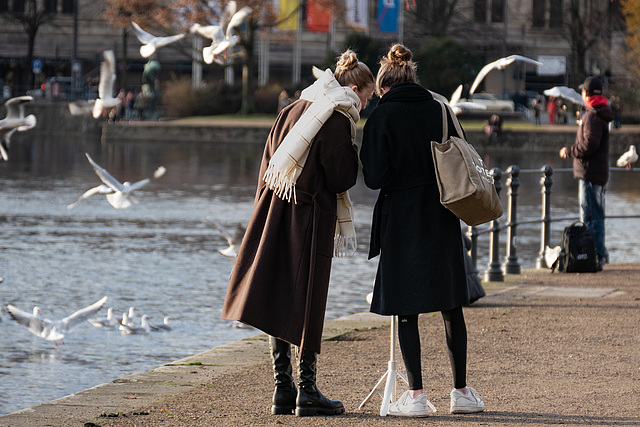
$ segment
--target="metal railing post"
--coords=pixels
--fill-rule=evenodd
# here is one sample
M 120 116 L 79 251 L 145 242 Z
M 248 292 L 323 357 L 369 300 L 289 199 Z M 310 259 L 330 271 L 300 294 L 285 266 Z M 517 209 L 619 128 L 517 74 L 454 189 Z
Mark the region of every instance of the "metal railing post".
M 491 231 L 489 259 L 490 257 L 489 269 L 485 272 L 484 279 L 486 281 L 504 281 L 504 277 L 499 258 L 499 239 L 500 225 L 499 218 L 490 222 Z M 502 187 L 501 179 L 502 175 L 502 170 L 498 168 L 493 168 L 491 171 L 494 181 L 496 191 L 499 197 Z
M 508 190 L 508 205 L 507 240 L 505 262 L 503 270 L 505 274 L 521 274 L 521 267 L 518 261 L 517 250 L 517 201 L 518 191 L 520 184 L 519 175 L 520 171 L 519 167 L 515 165 L 510 165 L 507 171 L 510 175 L 506 183 Z
M 551 177 L 553 174 L 553 168 L 549 165 L 545 165 L 541 170 L 544 174 L 540 181 L 541 186 L 542 202 L 541 234 L 539 256 L 536 262 L 536 268 L 540 269 L 548 267 L 545 260 L 545 249 L 550 239 L 550 235 L 551 217 L 550 213 L 551 203 L 550 197 L 551 193 L 551 187 L 553 183 L 553 179 Z
M 474 269 L 473 273 L 478 274 L 477 265 L 477 247 L 478 249 L 477 243 L 479 234 L 475 226 L 468 226 L 467 233 L 466 232 L 467 237 L 471 240 L 471 244 L 470 255 L 472 259 L 473 263 L 473 267 Z

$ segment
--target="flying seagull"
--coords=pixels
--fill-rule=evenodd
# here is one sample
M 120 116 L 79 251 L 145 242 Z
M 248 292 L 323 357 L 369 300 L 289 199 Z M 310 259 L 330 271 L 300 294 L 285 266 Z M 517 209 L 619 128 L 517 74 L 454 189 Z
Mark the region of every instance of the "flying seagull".
M 72 209 L 81 201 L 95 194 L 105 194 L 108 202 L 116 209 L 121 209 L 128 208 L 134 200 L 131 196 L 131 192 L 141 188 L 150 182 L 152 178 L 147 178 L 132 184 L 127 181 L 121 183 L 117 180 L 103 168 L 93 161 L 89 154 L 84 153 L 88 160 L 93 167 L 95 172 L 102 181 L 102 185 L 92 188 L 88 190 L 74 202 L 68 205 L 66 209 Z M 159 166 L 153 174 L 153 179 L 159 178 L 166 172 L 166 168 Z
M 60 320 L 53 320 L 45 319 L 41 317 L 42 310 L 38 306 L 34 307 L 32 314 L 21 310 L 11 304 L 7 305 L 7 310 L 10 316 L 21 325 L 25 327 L 33 334 L 49 341 L 54 341 L 56 347 L 58 339 L 64 344 L 63 339 L 68 332 L 78 325 L 86 321 L 98 311 L 100 310 L 107 300 L 106 296 L 93 304 L 80 310 Z
M 139 25 L 132 21 L 131 23 L 134 29 L 135 35 L 142 44 L 140 48 L 140 53 L 142 57 L 147 58 L 154 54 L 157 49 L 175 42 L 181 39 L 186 35 L 182 34 L 179 34 L 171 36 L 157 37 L 143 30 Z
M 469 94 L 473 94 L 478 86 L 487 74 L 494 69 L 500 70 L 504 70 L 507 66 L 511 64 L 515 61 L 521 61 L 531 63 L 531 64 L 542 65 L 542 63 L 532 59 L 519 55 L 512 55 L 507 57 L 501 58 L 486 65 L 482 68 L 476 77 L 470 89 Z
M 7 162 L 11 135 L 16 131 L 26 131 L 37 125 L 36 117 L 32 114 L 25 117 L 24 112 L 24 104 L 33 100 L 32 96 L 21 96 L 8 99 L 4 104 L 7 112 L 6 117 L 0 121 L 0 156 Z
M 113 50 L 105 50 L 103 53 L 103 61 L 100 68 L 100 77 L 98 89 L 98 96 L 93 105 L 93 117 L 97 119 L 101 117 L 105 109 L 109 109 L 115 107 L 121 103 L 121 100 L 113 96 L 115 80 L 116 80 L 115 63 L 115 56 Z
M 211 55 L 215 56 L 221 54 L 238 43 L 240 37 L 236 33 L 238 32 L 238 28 L 252 11 L 252 9 L 246 6 L 233 14 L 226 28 L 225 38 L 218 44 L 216 48 L 211 51 Z
M 631 164 L 636 162 L 638 159 L 638 155 L 635 146 L 631 145 L 628 151 L 622 154 L 618 159 L 616 163 L 617 167 L 622 167 L 631 168 Z
M 244 236 L 246 229 L 242 224 L 238 224 L 235 231 L 232 236 L 219 222 L 213 219 L 206 219 L 211 223 L 218 229 L 229 244 L 229 248 L 221 249 L 218 251 L 223 255 L 229 257 L 236 257 Z
M 486 110 L 487 106 L 476 102 L 460 101 L 461 97 L 463 85 L 459 85 L 452 95 L 450 100 L 448 102 L 452 109 L 456 115 L 460 114 L 463 110 Z
M 549 89 L 544 90 L 544 94 L 548 96 L 559 97 L 570 101 L 574 103 L 579 105 L 584 106 L 584 101 L 581 95 L 573 89 L 565 86 L 556 86 Z
M 224 33 L 221 26 L 217 25 L 202 26 L 202 25 L 195 23 L 190 28 L 190 32 L 199 34 L 204 37 L 212 40 L 210 46 L 204 48 L 202 53 L 204 62 L 209 65 L 215 61 L 220 64 L 224 62 L 217 57 L 212 54 L 212 53 L 225 38 Z

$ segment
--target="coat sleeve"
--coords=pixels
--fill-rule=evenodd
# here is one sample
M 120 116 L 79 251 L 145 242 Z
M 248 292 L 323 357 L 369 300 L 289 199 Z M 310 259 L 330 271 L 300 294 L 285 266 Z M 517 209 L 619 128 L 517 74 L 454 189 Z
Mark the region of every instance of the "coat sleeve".
M 325 180 L 328 190 L 337 194 L 341 193 L 348 190 L 356 184 L 358 172 L 358 165 L 356 149 L 351 140 L 351 125 L 348 119 L 340 113 L 336 112 L 327 120 L 317 135 L 315 139 L 321 139 L 322 152 L 320 154 L 320 167 L 324 170 Z
M 597 152 L 603 138 L 604 128 L 599 122 L 600 120 L 596 114 L 588 114 L 583 119 L 584 121 L 581 127 L 579 128 L 575 143 L 568 148 L 569 156 L 578 159 L 587 159 Z
M 375 110 L 368 119 L 364 127 L 362 147 L 360 153 L 360 159 L 363 166 L 363 172 L 365 184 L 372 189 L 379 189 L 391 184 L 392 174 L 389 157 L 388 136 L 385 128 Z

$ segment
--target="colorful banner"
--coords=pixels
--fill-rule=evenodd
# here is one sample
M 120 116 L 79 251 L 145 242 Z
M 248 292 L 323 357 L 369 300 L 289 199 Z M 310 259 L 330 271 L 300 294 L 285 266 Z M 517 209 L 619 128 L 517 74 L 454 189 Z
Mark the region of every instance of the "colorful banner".
M 377 25 L 380 32 L 398 32 L 399 0 L 378 0 L 378 6 Z
M 350 28 L 357 30 L 363 31 L 367 32 L 368 10 L 368 0 L 346 0 L 346 25 Z
M 278 20 L 287 19 L 280 23 L 276 28 L 283 30 L 297 30 L 298 26 L 298 15 L 297 8 L 300 0 L 280 0 L 277 2 L 278 6 Z
M 307 0 L 306 15 L 305 22 L 306 20 L 306 29 L 313 32 L 326 33 L 330 32 L 331 20 L 331 12 L 318 4 L 316 0 Z

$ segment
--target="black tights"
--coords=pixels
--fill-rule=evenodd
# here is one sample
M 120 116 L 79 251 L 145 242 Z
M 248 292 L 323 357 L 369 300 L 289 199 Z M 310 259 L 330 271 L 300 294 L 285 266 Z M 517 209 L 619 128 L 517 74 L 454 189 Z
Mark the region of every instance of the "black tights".
M 451 310 L 441 312 L 444 321 L 448 354 L 450 360 L 455 388 L 466 388 L 466 368 L 467 336 L 462 307 L 458 307 Z M 398 315 L 398 336 L 409 383 L 409 389 L 414 390 L 422 389 L 421 360 L 421 354 L 420 339 L 418 327 L 418 314 L 414 315 Z

